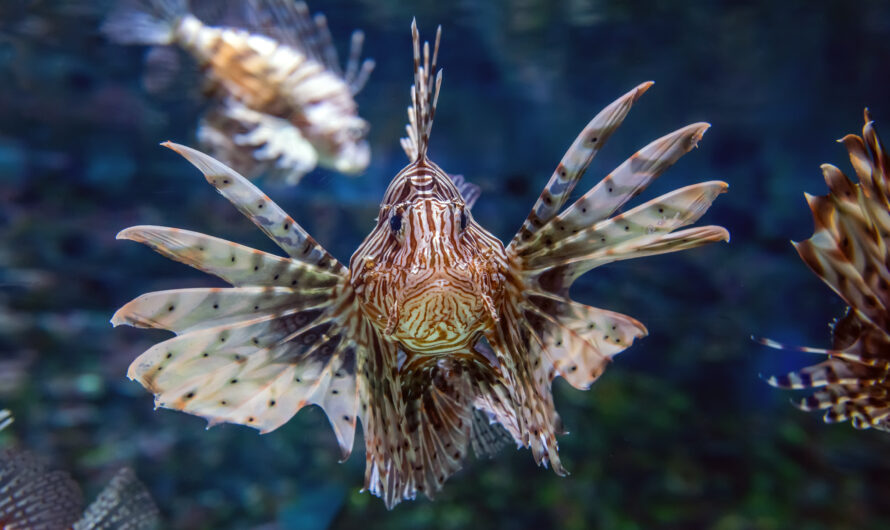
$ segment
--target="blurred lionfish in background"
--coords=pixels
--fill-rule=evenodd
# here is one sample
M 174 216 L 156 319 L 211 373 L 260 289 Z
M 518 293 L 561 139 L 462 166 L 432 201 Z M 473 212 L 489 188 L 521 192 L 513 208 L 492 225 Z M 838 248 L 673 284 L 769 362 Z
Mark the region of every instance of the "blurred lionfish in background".
M 372 60 L 359 61 L 364 37 L 361 31 L 353 32 L 349 57 L 345 70 L 341 68 L 324 15 L 310 16 L 306 4 L 287 0 L 250 0 L 245 11 L 245 21 L 251 31 L 235 27 L 213 27 L 205 24 L 188 11 L 187 0 L 124 0 L 103 24 L 103 31 L 119 43 L 178 46 L 194 56 L 205 76 L 211 104 L 201 121 L 197 134 L 200 142 L 212 155 L 250 177 L 271 173 L 294 185 L 317 165 L 351 175 L 363 172 L 370 162 L 370 150 L 366 137 L 370 126 L 359 115 L 354 97 L 363 88 L 374 65 Z
M 855 183 L 838 168 L 825 163 L 820 167 L 830 191 L 826 196 L 805 195 L 814 217 L 815 231 L 812 238 L 794 245 L 803 261 L 849 305 L 846 315 L 832 325 L 833 338 L 831 349 L 787 346 L 768 339 L 759 339 L 763 344 L 777 348 L 827 355 L 827 360 L 785 375 L 767 377 L 767 382 L 775 387 L 793 389 L 818 389 L 813 394 L 793 403 L 804 411 L 825 410 L 824 421 L 830 423 L 850 420 L 857 429 L 875 428 L 890 432 L 890 309 L 890 248 L 890 182 L 888 178 L 890 158 L 880 142 L 867 109 L 862 137 L 850 134 L 840 140 L 845 146 L 859 181 Z
M 584 272 L 613 261 L 682 250 L 730 238 L 727 230 L 713 225 L 674 231 L 696 221 L 727 186 L 722 182 L 707 182 L 679 189 L 616 216 L 615 212 L 696 144 L 709 125 L 693 124 L 652 142 L 625 162 L 563 212 L 559 213 L 589 163 L 651 82 L 636 87 L 600 112 L 583 130 L 563 158 L 518 234 L 507 247 L 475 222 L 461 188 L 476 194 L 473 186 L 459 186 L 426 155 L 441 82 L 441 71 L 434 79 L 441 27 L 432 54 L 412 23 L 414 74 L 407 137 L 401 142 L 411 161 L 388 185 L 375 226 L 345 268 L 254 185 L 223 164 L 186 146 L 166 144 L 194 164 L 209 182 L 290 256 L 283 258 L 203 234 L 167 227 L 139 226 L 123 230 L 118 237 L 143 242 L 164 255 L 224 279 L 235 287 L 184 289 L 147 293 L 126 304 L 114 316 L 111 323 L 172 330 L 179 336 L 153 346 L 133 362 L 128 374 L 156 395 L 156 406 L 182 410 L 208 419 L 209 423 L 230 422 L 251 426 L 265 433 L 280 427 L 305 405 L 320 405 L 332 423 L 344 460 L 351 452 L 357 420 L 363 422 L 366 450 L 365 487 L 391 507 L 421 492 L 431 498 L 462 464 L 470 446 L 484 453 L 496 446 L 501 433 L 532 452 L 536 462 L 565 474 L 557 452 L 556 435 L 564 432 L 551 395 L 551 382 L 560 375 L 576 388 L 587 389 L 614 356 L 647 331 L 631 317 L 577 303 L 568 298 L 569 286 Z
M 159 513 L 148 491 L 129 468 L 121 468 L 95 501 L 84 511 L 82 493 L 78 485 L 68 474 L 61 471 L 49 471 L 42 459 L 27 451 L 8 449 L 0 452 L 0 528 L 11 530 L 58 530 L 63 529 L 84 530 L 148 530 L 159 527 L 160 522 Z M 0 431 L 12 423 L 12 417 L 8 410 L 0 410 Z

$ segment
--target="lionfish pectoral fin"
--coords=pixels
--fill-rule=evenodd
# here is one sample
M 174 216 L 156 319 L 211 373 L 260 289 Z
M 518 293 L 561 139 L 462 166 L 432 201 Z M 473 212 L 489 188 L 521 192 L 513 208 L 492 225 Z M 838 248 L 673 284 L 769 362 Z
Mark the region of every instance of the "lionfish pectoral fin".
M 207 180 L 243 214 L 247 217 L 293 259 L 308 264 L 340 274 L 345 273 L 346 269 L 305 231 L 293 218 L 288 215 L 266 195 L 248 180 L 230 168 L 209 156 L 189 147 L 165 141 L 161 144 L 177 152 L 200 170 Z
M 339 324 L 340 320 L 329 313 L 331 303 L 325 305 L 293 294 L 286 307 L 271 311 L 248 311 L 225 317 L 222 324 L 192 324 L 178 336 L 156 345 L 138 357 L 129 368 L 128 377 L 138 381 L 155 395 L 157 406 L 184 411 L 207 419 L 210 424 L 226 422 L 250 426 L 264 433 L 277 429 L 306 405 L 315 404 L 323 409 L 331 422 L 344 457 L 351 451 L 358 405 L 355 369 L 355 348 Z M 216 299 L 201 302 L 208 310 L 218 303 Z M 229 312 L 220 305 L 220 313 Z
M 541 324 L 535 326 L 543 346 L 542 355 L 551 378 L 561 376 L 575 388 L 586 390 L 603 372 L 613 357 L 628 348 L 636 339 L 645 337 L 648 333 L 644 325 L 634 318 L 618 313 L 577 303 L 569 300 L 557 302 L 550 298 L 536 297 L 532 294 L 529 299 L 528 314 Z
M 237 287 L 229 289 L 213 288 L 183 289 L 145 294 L 126 305 L 113 316 L 112 323 L 168 329 L 179 335 L 147 350 L 132 363 L 127 374 L 154 394 L 156 406 L 180 410 L 206 418 L 210 425 L 222 422 L 243 424 L 267 433 L 279 427 L 306 405 L 319 405 L 329 417 L 344 458 L 351 451 L 357 419 L 356 350 L 351 327 L 359 312 L 343 268 L 272 201 L 240 175 L 207 155 L 181 145 L 166 143 L 200 169 L 208 180 L 292 257 L 286 259 L 195 232 L 152 226 L 135 227 L 122 231 L 118 237 L 143 242 L 164 255 L 220 277 Z
M 508 246 L 517 249 L 530 240 L 539 229 L 555 217 L 566 202 L 590 163 L 608 139 L 621 124 L 627 115 L 631 107 L 652 85 L 651 81 L 639 85 L 606 107 L 593 118 L 577 137 L 563 157 L 519 231 Z

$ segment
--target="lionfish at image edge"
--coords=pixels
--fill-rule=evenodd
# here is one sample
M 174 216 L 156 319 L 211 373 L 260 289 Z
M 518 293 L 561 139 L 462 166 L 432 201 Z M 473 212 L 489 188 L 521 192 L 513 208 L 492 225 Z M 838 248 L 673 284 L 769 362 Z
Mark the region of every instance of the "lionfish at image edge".
M 793 244 L 801 258 L 848 306 L 845 316 L 832 325 L 832 344 L 830 349 L 788 346 L 768 339 L 759 339 L 764 345 L 827 356 L 824 361 L 787 374 L 767 377 L 766 381 L 772 386 L 789 389 L 815 389 L 812 395 L 791 402 L 804 411 L 824 411 L 823 420 L 828 423 L 850 421 L 855 428 L 890 431 L 890 279 L 890 182 L 888 178 L 890 158 L 879 140 L 869 113 L 866 108 L 862 136 L 850 134 L 839 140 L 845 147 L 859 181 L 855 183 L 833 164 L 822 164 L 821 169 L 830 193 L 823 196 L 805 195 L 814 218 L 815 232 L 809 240 Z

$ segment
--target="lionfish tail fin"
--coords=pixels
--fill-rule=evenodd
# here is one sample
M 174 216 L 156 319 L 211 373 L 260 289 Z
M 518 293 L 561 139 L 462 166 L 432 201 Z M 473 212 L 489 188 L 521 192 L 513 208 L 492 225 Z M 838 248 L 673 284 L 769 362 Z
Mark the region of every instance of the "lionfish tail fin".
M 101 29 L 111 40 L 123 44 L 164 45 L 172 43 L 175 38 L 176 27 L 180 19 L 189 14 L 188 0 L 125 0 L 120 2 L 111 14 L 104 22 Z
M 370 385 L 362 405 L 362 420 L 366 439 L 367 461 L 365 476 L 365 489 L 382 498 L 389 510 L 405 499 L 414 499 L 419 492 L 432 500 L 450 476 L 460 469 L 469 451 L 473 426 L 472 385 L 467 373 L 456 363 L 426 364 L 402 370 L 395 379 L 381 375 L 381 366 L 371 359 L 371 378 L 380 373 L 380 384 Z M 396 353 L 390 346 L 379 345 L 381 349 L 377 359 Z
M 413 19 L 411 27 L 412 35 L 414 67 L 414 83 L 411 88 L 411 105 L 408 110 L 407 137 L 401 140 L 402 146 L 411 161 L 416 162 L 425 158 L 427 150 L 441 85 L 441 69 L 436 72 L 438 53 L 442 30 L 441 25 L 437 29 L 436 38 L 431 57 L 428 42 L 424 42 L 421 55 L 420 38 L 415 19 Z
M 127 374 L 154 394 L 156 406 L 180 410 L 206 418 L 210 425 L 222 422 L 239 423 L 268 433 L 282 425 L 305 406 L 316 404 L 328 415 L 344 458 L 352 451 L 358 401 L 355 366 L 356 347 L 350 325 L 355 319 L 344 269 L 268 197 L 237 173 L 203 153 L 175 144 L 167 144 L 192 162 L 218 190 L 291 256 L 284 258 L 196 232 L 146 225 L 125 230 L 117 237 L 143 242 L 163 255 L 219 277 L 235 287 L 180 289 L 145 294 L 125 305 L 112 317 L 112 323 L 171 330 L 178 335 L 149 349 L 132 363 Z
M 103 528 L 124 528 L 128 530 L 151 530 L 160 527 L 160 513 L 150 494 L 131 469 L 122 467 L 94 502 L 89 505 L 82 518 L 73 525 L 72 530 L 83 530 Z

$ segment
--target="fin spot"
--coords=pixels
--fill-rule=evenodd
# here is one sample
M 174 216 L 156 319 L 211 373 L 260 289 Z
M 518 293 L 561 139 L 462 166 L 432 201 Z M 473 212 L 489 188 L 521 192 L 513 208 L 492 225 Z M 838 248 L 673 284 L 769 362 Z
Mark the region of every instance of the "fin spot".
M 347 415 L 344 415 L 343 418 L 344 421 L 349 422 L 351 421 L 351 417 Z
M 172 305 L 171 304 L 168 308 L 169 313 L 170 312 L 174 311 L 175 307 Z
M 275 401 L 274 399 L 269 401 L 269 405 L 270 407 L 274 407 L 276 404 L 276 399 Z
M 230 379 L 230 384 L 235 384 L 239 381 L 236 379 L 232 379 L 231 381 Z
M 339 394 L 339 390 L 335 389 L 334 389 L 330 392 L 334 395 L 335 395 Z
M 220 403 L 223 406 L 225 406 L 229 403 L 225 400 L 221 400 Z
M 195 396 L 195 392 L 193 391 L 185 395 L 185 399 L 190 399 L 194 397 Z
M 202 357 L 206 358 L 209 357 L 209 353 L 205 352 L 202 355 Z
M 213 309 L 219 309 L 219 305 L 220 304 L 217 303 L 213 304 Z
M 168 359 L 172 358 L 172 352 L 168 352 L 166 355 L 167 360 Z

